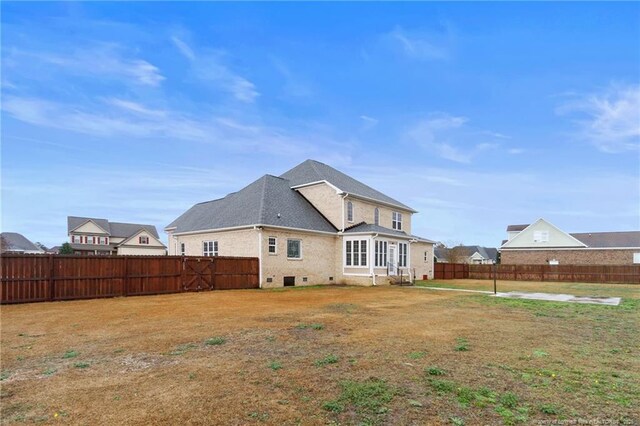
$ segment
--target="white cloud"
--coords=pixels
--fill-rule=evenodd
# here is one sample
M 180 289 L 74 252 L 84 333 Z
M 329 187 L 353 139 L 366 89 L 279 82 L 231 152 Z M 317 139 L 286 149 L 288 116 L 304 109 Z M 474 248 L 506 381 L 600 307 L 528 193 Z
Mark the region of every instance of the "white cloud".
M 619 153 L 629 151 L 640 150 L 640 85 L 631 85 L 627 86 L 613 85 L 603 92 L 579 96 L 556 109 L 558 114 L 575 116 L 578 128 L 577 137 L 590 142 L 600 150 L 609 153 Z
M 451 41 L 451 33 L 448 28 L 443 32 L 408 31 L 397 25 L 393 30 L 384 36 L 389 40 L 407 56 L 413 59 L 424 60 L 439 60 L 448 58 Z
M 460 163 L 470 163 L 476 156 L 485 151 L 496 149 L 499 145 L 494 142 L 476 142 L 478 132 L 468 128 L 467 124 L 468 120 L 466 117 L 456 116 L 444 113 L 432 113 L 412 126 L 407 132 L 407 137 L 425 149 L 434 152 L 441 158 Z
M 253 103 L 260 94 L 252 82 L 234 72 L 227 66 L 223 64 L 223 54 L 215 51 L 209 51 L 205 53 L 196 53 L 186 42 L 173 35 L 172 40 L 180 52 L 191 62 L 191 66 L 194 74 L 199 80 L 212 84 L 218 89 L 229 93 L 237 100 L 246 103 Z
M 29 73 L 31 77 L 38 77 L 40 68 L 36 66 L 38 62 L 63 70 L 73 75 L 79 75 L 87 77 L 103 76 L 109 78 L 115 78 L 125 83 L 130 83 L 155 87 L 160 85 L 165 78 L 157 67 L 147 61 L 137 58 L 132 58 L 127 56 L 124 48 L 119 45 L 111 43 L 96 43 L 64 54 L 39 51 L 30 51 L 15 49 L 10 51 L 8 59 L 8 67 L 11 73 Z

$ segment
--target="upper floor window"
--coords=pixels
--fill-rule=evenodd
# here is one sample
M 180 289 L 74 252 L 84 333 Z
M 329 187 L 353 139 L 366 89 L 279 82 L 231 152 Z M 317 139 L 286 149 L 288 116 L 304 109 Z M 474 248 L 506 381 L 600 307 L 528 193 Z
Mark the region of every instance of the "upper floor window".
M 428 262 L 429 258 L 428 253 L 430 252 L 426 251 L 424 253 L 424 262 Z
M 85 237 L 86 239 L 86 243 L 89 244 L 95 244 L 95 237 L 93 236 L 89 236 Z
M 108 237 L 99 237 L 98 240 L 98 244 L 103 245 L 107 245 L 108 243 Z
M 185 243 L 180 243 L 180 251 L 181 255 L 183 255 L 184 256 L 186 252 L 185 247 Z
M 549 231 L 534 231 L 533 237 L 533 241 L 536 242 L 548 242 L 549 240 Z
M 72 243 L 82 243 L 82 236 L 76 235 L 72 235 L 71 240 Z
M 345 262 L 346 266 L 367 266 L 367 240 L 350 240 L 345 242 Z
M 375 225 L 379 225 L 379 215 L 380 213 L 378 208 L 376 207 L 374 211 L 374 223 Z
M 203 244 L 203 255 L 208 257 L 217 256 L 218 256 L 218 242 L 216 241 L 204 241 Z
M 269 237 L 268 240 L 268 253 L 271 254 L 277 254 L 277 238 L 275 237 Z
M 402 214 L 398 212 L 393 212 L 392 215 L 392 228 L 395 230 L 402 230 L 402 223 L 403 217 L 402 219 Z
M 139 244 L 149 244 L 149 237 L 147 236 L 139 236 Z
M 289 239 L 287 241 L 287 258 L 294 259 L 300 259 L 302 258 L 301 251 L 301 240 L 297 240 Z
M 350 201 L 348 201 L 347 204 L 347 218 L 348 222 L 353 222 L 354 218 L 353 217 L 353 203 Z

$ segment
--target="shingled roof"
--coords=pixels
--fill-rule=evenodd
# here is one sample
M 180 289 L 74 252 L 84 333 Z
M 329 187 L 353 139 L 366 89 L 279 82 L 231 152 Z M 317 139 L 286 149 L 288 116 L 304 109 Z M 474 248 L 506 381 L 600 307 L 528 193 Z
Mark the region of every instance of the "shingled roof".
M 178 233 L 203 230 L 229 228 L 251 225 L 268 225 L 326 232 L 337 232 L 336 228 L 332 225 L 303 197 L 296 191 L 291 188 L 292 184 L 289 180 L 271 175 L 265 175 L 241 190 L 230 194 L 223 198 L 196 204 L 166 227 L 169 229 L 175 228 L 174 232 Z
M 431 240 L 417 236 L 408 234 L 403 231 L 399 231 L 373 224 L 369 224 L 364 222 L 361 222 L 350 227 L 345 229 L 344 234 L 353 233 L 377 233 L 397 236 L 415 239 L 420 240 L 424 242 L 428 242 L 433 243 Z
M 41 248 L 37 246 L 21 234 L 13 232 L 3 232 L 0 234 L 6 245 L 4 249 L 8 252 L 44 252 Z
M 136 224 L 130 223 L 110 222 L 105 219 L 98 218 L 80 217 L 70 216 L 67 218 L 68 224 L 68 232 L 71 232 L 89 221 L 93 222 L 108 233 L 110 237 L 119 238 L 127 238 L 144 229 L 156 238 L 159 238 L 157 230 L 155 226 L 146 224 Z
M 570 235 L 592 248 L 628 247 L 640 248 L 640 231 L 626 231 L 624 232 L 608 232 L 586 233 L 571 233 Z
M 326 181 L 343 192 L 357 197 L 361 197 L 392 205 L 411 212 L 417 212 L 410 207 L 380 192 L 357 180 L 325 164 L 314 160 L 307 160 L 279 176 L 290 181 L 293 187 L 321 181 Z

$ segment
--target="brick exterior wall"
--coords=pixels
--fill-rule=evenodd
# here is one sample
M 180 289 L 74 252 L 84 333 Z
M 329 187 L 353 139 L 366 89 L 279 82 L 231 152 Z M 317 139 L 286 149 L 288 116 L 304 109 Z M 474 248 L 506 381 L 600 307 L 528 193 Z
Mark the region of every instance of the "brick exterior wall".
M 502 250 L 501 255 L 501 264 L 547 264 L 548 260 L 557 259 L 561 265 L 569 264 L 578 265 L 629 265 L 633 264 L 633 254 L 639 252 L 640 249 L 632 250 L 627 249 L 591 250 L 593 249 L 585 250 L 575 249 L 577 250 L 520 250 L 516 251 Z

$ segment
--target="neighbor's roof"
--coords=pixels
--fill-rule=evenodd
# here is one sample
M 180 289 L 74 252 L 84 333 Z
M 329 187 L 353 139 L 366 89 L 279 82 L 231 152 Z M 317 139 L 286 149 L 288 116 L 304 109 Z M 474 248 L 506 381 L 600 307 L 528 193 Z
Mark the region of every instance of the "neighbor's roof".
M 472 256 L 477 251 L 483 258 L 497 260 L 497 254 L 498 252 L 496 248 L 486 247 L 474 245 L 475 246 L 462 246 L 467 254 L 468 256 Z
M 333 168 L 323 163 L 313 160 L 307 160 L 279 176 L 290 181 L 293 187 L 320 181 L 326 181 L 346 193 L 393 205 L 408 211 L 415 212 L 415 210 L 404 204 Z
M 517 231 L 521 231 L 528 227 L 530 225 L 528 224 L 522 224 L 520 225 L 509 225 L 507 228 L 507 232 Z
M 291 189 L 292 183 L 286 179 L 269 175 L 265 175 L 239 191 L 228 195 L 224 198 L 196 204 L 166 227 L 176 228 L 174 232 L 178 233 L 202 230 L 227 228 L 251 225 L 268 225 L 326 232 L 337 232 L 336 228 L 332 225 L 303 197 L 296 191 Z
M 111 237 L 118 238 L 127 238 L 144 229 L 156 238 L 160 238 L 159 237 L 156 227 L 152 225 L 114 222 L 110 222 L 106 219 L 82 217 L 68 216 L 68 233 L 89 221 L 92 221 L 107 232 Z
M 434 254 L 437 259 L 446 259 L 447 257 L 447 253 L 448 249 L 445 247 L 435 247 L 434 250 Z
M 624 232 L 608 232 L 586 233 L 571 233 L 570 235 L 587 245 L 588 247 L 597 248 L 620 247 L 640 247 L 640 231 L 626 231 Z
M 21 234 L 13 232 L 2 232 L 1 235 L 8 247 L 5 249 L 8 251 L 32 251 L 43 252 L 43 250 L 37 246 Z
M 435 243 L 428 239 L 413 235 L 408 234 L 403 231 L 399 231 L 373 224 L 369 224 L 364 222 L 361 222 L 350 227 L 345 229 L 344 233 L 378 233 L 390 235 L 395 235 L 408 238 L 412 238 L 431 243 Z

